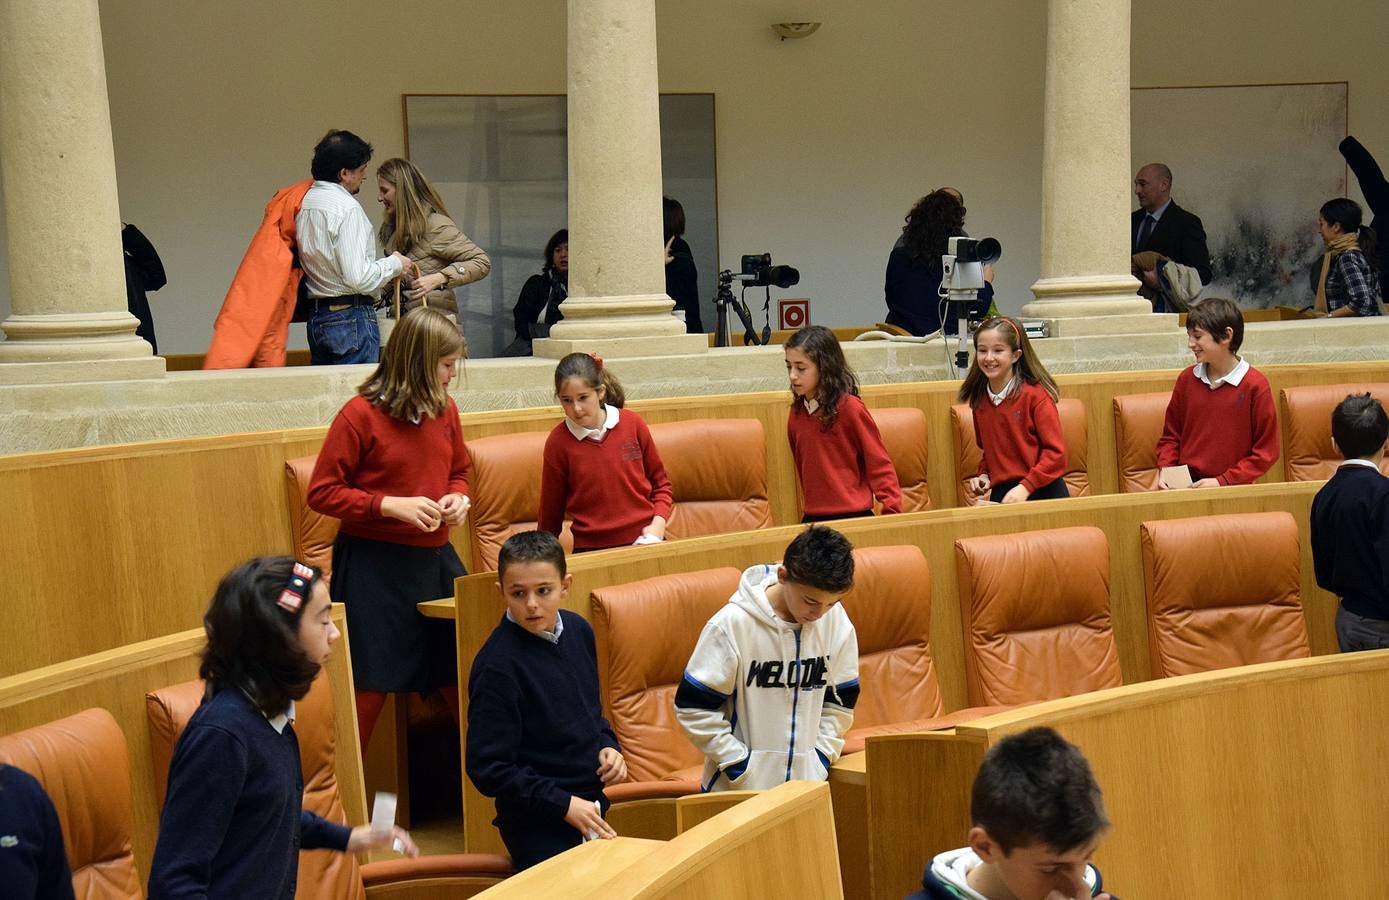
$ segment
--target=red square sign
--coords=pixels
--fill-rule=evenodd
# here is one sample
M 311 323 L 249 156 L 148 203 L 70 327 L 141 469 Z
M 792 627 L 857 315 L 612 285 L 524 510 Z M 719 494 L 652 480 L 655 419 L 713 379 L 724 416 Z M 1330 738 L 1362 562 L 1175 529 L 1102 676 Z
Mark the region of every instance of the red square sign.
M 779 299 L 777 303 L 777 329 L 782 330 L 797 330 L 810 324 L 809 299 Z

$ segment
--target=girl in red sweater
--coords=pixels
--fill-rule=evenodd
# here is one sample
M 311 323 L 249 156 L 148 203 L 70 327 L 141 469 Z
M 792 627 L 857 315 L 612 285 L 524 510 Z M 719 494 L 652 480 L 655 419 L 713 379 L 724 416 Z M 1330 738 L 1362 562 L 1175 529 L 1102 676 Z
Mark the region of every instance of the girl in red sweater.
M 793 396 L 788 421 L 788 437 L 803 495 L 803 523 L 872 515 L 875 498 L 884 515 L 901 512 L 901 492 L 896 472 L 884 446 L 876 423 L 859 397 L 858 383 L 833 333 L 827 327 L 811 325 L 794 333 L 784 347 L 788 378 Z
M 464 349 L 458 328 L 438 310 L 421 307 L 401 317 L 384 349 L 378 367 L 335 417 L 317 459 L 308 494 L 309 507 L 342 523 L 332 551 L 331 599 L 346 604 L 347 623 L 354 637 L 352 658 L 361 744 L 365 750 L 387 692 L 441 691 L 451 711 L 457 716 L 456 647 L 451 625 L 424 618 L 415 603 L 453 595 L 453 579 L 467 573 L 449 541 L 449 527 L 461 525 L 469 507 L 468 478 L 470 464 L 455 403 L 447 392 Z
M 986 494 L 993 503 L 1008 503 L 1069 497 L 1064 479 L 1066 451 L 1057 408 L 1058 392 L 1055 382 L 1035 354 L 1019 322 L 1011 317 L 998 316 L 987 319 L 974 334 L 975 357 L 957 398 L 972 408 L 976 443 L 982 449 L 981 472 L 969 480 L 970 491 L 981 500 Z
M 555 371 L 555 390 L 566 418 L 550 433 L 544 448 L 538 529 L 559 536 L 566 518 L 571 518 L 574 552 L 579 552 L 663 541 L 673 499 L 671 484 L 645 422 L 636 413 L 623 408 L 624 394 L 619 382 L 596 355 L 572 352 L 561 360 Z

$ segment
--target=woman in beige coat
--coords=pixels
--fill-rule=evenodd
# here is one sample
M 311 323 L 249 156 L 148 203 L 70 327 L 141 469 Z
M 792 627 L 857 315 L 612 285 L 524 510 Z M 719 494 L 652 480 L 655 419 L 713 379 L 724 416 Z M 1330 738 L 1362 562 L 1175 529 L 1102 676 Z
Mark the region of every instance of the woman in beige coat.
M 378 236 L 387 253 L 399 251 L 414 261 L 419 267 L 418 275 L 402 283 L 402 314 L 425 303 L 446 313 L 460 325 L 453 288 L 480 280 L 489 273 L 491 264 L 487 254 L 460 231 L 449 215 L 439 195 L 413 163 L 401 158 L 390 158 L 377 167 L 378 198 L 385 212 Z M 384 290 L 383 297 L 389 301 L 393 294 L 393 285 Z

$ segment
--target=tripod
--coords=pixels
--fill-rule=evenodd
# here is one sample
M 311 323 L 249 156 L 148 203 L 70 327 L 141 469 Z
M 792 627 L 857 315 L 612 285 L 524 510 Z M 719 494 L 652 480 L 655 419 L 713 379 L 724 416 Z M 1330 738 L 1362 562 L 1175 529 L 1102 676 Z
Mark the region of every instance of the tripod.
M 730 347 L 729 313 L 735 311 L 744 327 L 743 346 L 756 346 L 760 343 L 753 326 L 751 314 L 744 300 L 740 297 L 735 297 L 731 289 L 732 274 L 729 270 L 719 273 L 718 288 L 714 302 L 716 314 L 715 347 Z

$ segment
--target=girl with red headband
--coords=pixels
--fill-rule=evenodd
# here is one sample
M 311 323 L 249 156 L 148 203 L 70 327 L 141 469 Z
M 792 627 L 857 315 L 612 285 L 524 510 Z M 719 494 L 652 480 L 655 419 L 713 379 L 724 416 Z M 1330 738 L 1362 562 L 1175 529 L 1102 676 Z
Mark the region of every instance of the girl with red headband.
M 1041 363 L 1017 320 L 1002 315 L 985 319 L 974 335 L 975 357 L 957 398 L 972 408 L 976 444 L 982 449 L 981 471 L 967 482 L 972 495 L 999 503 L 1013 503 L 1031 500 L 1064 498 L 1069 496 L 1064 480 L 1066 450 L 1057 405 L 1059 394 L 1054 380 Z
M 544 447 L 538 529 L 559 536 L 566 518 L 572 519 L 573 551 L 580 552 L 663 540 L 673 501 L 671 484 L 645 422 L 635 413 L 623 407 L 624 395 L 621 385 L 596 354 L 572 353 L 560 360 L 555 373 L 555 392 L 566 418 L 552 430 Z

